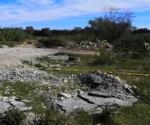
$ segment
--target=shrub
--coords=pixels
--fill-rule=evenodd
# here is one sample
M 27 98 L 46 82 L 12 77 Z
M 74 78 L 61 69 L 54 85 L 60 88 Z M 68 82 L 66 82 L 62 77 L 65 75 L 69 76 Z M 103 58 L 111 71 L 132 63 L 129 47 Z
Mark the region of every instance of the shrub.
M 23 121 L 25 118 L 25 114 L 24 113 L 19 111 L 15 109 L 13 109 L 11 110 L 4 113 L 6 114 L 1 114 L 0 119 L 0 125 L 23 125 Z
M 113 123 L 113 119 L 112 119 L 114 111 L 113 109 L 110 109 L 107 105 L 106 108 L 104 108 L 102 113 L 99 113 L 93 114 L 92 118 L 93 116 L 93 121 L 95 124 L 102 123 L 104 125 L 115 125 Z
M 72 121 L 69 116 L 68 116 L 64 114 L 60 114 L 59 112 L 55 111 L 47 111 L 46 114 L 41 114 L 36 116 L 38 117 L 36 118 L 33 125 L 74 125 L 72 122 Z
M 1 29 L 0 32 L 0 44 L 6 44 L 4 45 L 14 46 L 14 45 L 22 42 L 28 38 L 27 34 L 22 29 L 18 28 L 3 28 L 5 29 Z
M 104 41 L 104 43 L 101 43 L 101 47 L 99 49 L 99 55 L 97 57 L 96 61 L 94 62 L 95 64 L 104 65 L 109 65 L 113 63 L 115 63 L 116 59 L 116 55 L 114 54 L 112 50 L 107 50 L 107 45 Z
M 133 58 L 137 58 L 142 57 L 148 54 L 148 50 L 145 45 L 145 43 L 150 43 L 150 34 L 139 34 L 137 35 L 129 35 L 125 37 L 123 37 L 119 39 L 114 41 L 115 51 L 119 52 L 123 52 L 124 54 Z
M 37 46 L 38 47 L 52 48 L 53 47 L 64 47 L 65 46 L 65 42 L 63 40 L 54 38 L 55 39 L 51 38 L 47 38 L 49 39 L 42 39 L 38 41 Z
M 101 50 L 99 57 L 98 55 L 96 62 L 95 60 L 95 64 L 104 65 L 109 65 L 114 63 L 116 59 L 113 53 L 104 51 L 103 53 Z

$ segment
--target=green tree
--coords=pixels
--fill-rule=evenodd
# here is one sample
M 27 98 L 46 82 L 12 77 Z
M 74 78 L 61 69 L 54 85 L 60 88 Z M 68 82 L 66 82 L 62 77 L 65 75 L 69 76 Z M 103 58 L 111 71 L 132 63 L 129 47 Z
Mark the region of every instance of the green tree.
M 112 40 L 119 38 L 125 33 L 129 32 L 131 28 L 132 17 L 133 17 L 131 12 L 130 12 L 121 11 L 120 9 L 113 8 L 109 8 L 105 13 L 103 17 L 95 18 L 97 19 L 91 20 L 89 21 L 90 27 L 90 28 L 94 30 L 97 36 L 101 38 L 101 39 Z
M 27 26 L 25 29 L 25 30 L 28 34 L 33 35 L 34 31 L 34 28 L 31 26 Z

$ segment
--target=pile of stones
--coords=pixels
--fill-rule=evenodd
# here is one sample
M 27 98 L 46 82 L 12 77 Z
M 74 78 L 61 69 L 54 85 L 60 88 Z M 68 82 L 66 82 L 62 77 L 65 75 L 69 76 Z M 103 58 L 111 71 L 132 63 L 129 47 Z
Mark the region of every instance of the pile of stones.
M 108 42 L 106 40 L 100 41 L 101 40 L 98 40 L 94 41 L 82 41 L 78 43 L 72 42 L 68 42 L 67 48 L 73 48 L 86 49 L 90 49 L 88 50 L 92 49 L 94 50 L 98 50 L 102 47 L 105 47 L 106 50 L 111 51 L 112 51 L 114 47 L 112 46 L 114 45 L 112 45 Z
M 77 43 L 69 41 L 67 45 L 67 48 L 73 48 L 86 49 L 97 49 L 98 48 L 100 43 L 98 42 L 84 41 L 79 42 L 81 43 Z
M 89 90 L 85 92 L 81 91 L 82 90 L 77 90 L 77 94 L 75 95 L 61 94 L 62 98 L 59 98 L 54 101 L 54 106 L 61 111 L 65 112 L 70 113 L 78 111 L 97 112 L 101 112 L 107 107 L 112 108 L 116 108 L 122 106 L 131 106 L 137 101 L 137 97 L 136 99 L 135 95 L 136 88 L 137 87 L 128 85 L 125 81 L 121 80 L 119 77 L 99 71 L 95 71 L 97 72 L 92 72 L 83 74 L 78 76 L 79 80 L 80 80 L 81 84 L 86 84 L 89 88 Z
M 97 48 L 99 44 L 100 43 L 95 42 L 85 41 L 81 41 L 78 45 L 79 47 L 87 49 Z

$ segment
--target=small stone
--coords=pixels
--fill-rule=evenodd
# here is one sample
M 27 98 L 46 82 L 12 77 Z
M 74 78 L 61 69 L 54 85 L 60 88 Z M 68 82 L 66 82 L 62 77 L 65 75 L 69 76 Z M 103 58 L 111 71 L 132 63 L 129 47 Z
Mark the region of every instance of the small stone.
M 66 79 L 62 80 L 65 82 L 63 83 L 68 83 L 68 80 Z
M 24 99 L 21 101 L 25 103 L 30 103 L 31 101 L 32 100 Z
M 59 97 L 60 96 L 67 98 L 71 98 L 72 96 L 70 94 L 64 93 L 59 93 Z
M 77 91 L 78 94 L 84 94 L 85 92 L 79 89 Z
M 137 87 L 136 86 L 132 86 L 133 89 L 136 90 L 137 90 Z
M 121 79 L 117 76 L 114 78 L 119 82 L 121 82 Z

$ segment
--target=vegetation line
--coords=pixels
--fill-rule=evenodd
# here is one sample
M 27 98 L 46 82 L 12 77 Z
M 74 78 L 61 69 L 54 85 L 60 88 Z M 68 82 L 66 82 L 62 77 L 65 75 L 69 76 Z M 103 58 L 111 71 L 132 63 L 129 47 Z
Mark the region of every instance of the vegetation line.
M 128 75 L 137 76 L 150 77 L 150 75 L 148 74 L 144 74 L 136 73 L 124 72 L 118 72 L 118 71 L 114 73 L 118 74 L 123 74 Z M 112 74 L 113 74 L 113 72 L 108 72 Z

